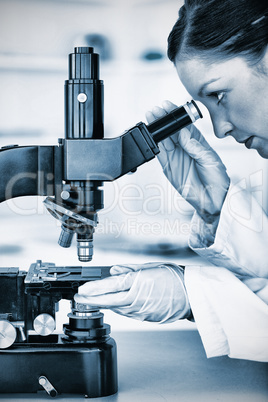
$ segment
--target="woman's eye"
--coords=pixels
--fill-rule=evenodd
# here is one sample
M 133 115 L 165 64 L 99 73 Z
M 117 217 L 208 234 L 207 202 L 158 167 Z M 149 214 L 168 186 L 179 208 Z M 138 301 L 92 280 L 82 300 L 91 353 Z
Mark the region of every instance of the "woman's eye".
M 216 98 L 217 102 L 218 105 L 221 102 L 224 97 L 225 93 L 223 91 L 221 92 L 212 92 L 209 94 L 208 95 L 209 97 Z
M 218 104 L 221 102 L 224 96 L 224 92 L 221 92 L 217 93 Z

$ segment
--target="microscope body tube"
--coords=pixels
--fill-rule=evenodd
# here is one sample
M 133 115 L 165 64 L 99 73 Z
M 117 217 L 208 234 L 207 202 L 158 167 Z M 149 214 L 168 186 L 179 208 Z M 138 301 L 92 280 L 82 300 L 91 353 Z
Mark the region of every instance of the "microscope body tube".
M 65 82 L 65 140 L 102 139 L 104 135 L 103 124 L 103 83 L 99 78 L 99 55 L 93 52 L 93 48 L 89 47 L 77 47 L 72 54 L 69 55 L 69 78 Z M 81 215 L 93 221 L 97 219 L 96 211 L 103 209 L 103 196 L 102 192 L 99 188 L 103 182 L 89 181 L 78 181 L 66 182 L 65 194 L 69 194 L 68 200 L 65 198 L 64 203 L 69 207 L 73 207 Z M 92 260 L 93 248 L 93 237 L 94 227 L 90 225 L 76 225 L 75 231 L 77 235 L 77 245 L 78 257 L 80 261 L 86 262 Z M 74 232 L 71 219 L 62 225 L 62 232 L 59 240 L 59 244 L 64 247 L 70 247 Z
M 104 135 L 103 126 L 103 83 L 99 78 L 99 55 L 92 52 L 94 48 L 86 47 L 75 48 L 75 53 L 69 54 L 69 79 L 65 81 L 65 139 L 102 139 Z

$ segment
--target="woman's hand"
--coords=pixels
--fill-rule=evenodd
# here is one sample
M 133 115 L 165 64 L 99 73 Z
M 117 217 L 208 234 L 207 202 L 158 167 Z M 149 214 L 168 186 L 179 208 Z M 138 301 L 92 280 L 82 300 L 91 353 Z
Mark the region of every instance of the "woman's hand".
M 193 124 L 188 127 L 183 129 L 172 136 L 159 143 L 160 153 L 158 157 L 164 172 L 168 179 L 175 188 L 183 197 L 187 201 L 192 205 L 200 216 L 205 222 L 210 223 L 214 221 L 215 217 L 219 216 L 227 191 L 229 187 L 230 180 L 226 172 L 226 168 L 217 154 L 209 145 L 199 131 Z M 147 112 L 146 116 L 149 123 L 178 107 L 169 101 L 164 101 L 163 108 L 155 107 L 151 112 Z
M 74 298 L 77 303 L 81 303 L 102 308 L 108 308 L 119 314 L 143 321 L 162 322 L 172 322 L 179 319 L 187 318 L 191 315 L 191 311 L 186 291 L 184 285 L 184 269 L 174 264 L 154 263 L 146 263 L 148 264 L 137 265 L 115 266 L 110 269 L 111 277 L 100 280 L 88 282 L 79 287 L 79 291 Z

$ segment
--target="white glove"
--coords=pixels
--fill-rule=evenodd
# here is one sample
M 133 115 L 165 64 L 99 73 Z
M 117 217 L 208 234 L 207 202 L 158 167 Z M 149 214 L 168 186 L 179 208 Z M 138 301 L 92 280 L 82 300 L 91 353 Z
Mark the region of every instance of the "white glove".
M 110 271 L 111 277 L 100 280 L 88 282 L 79 287 L 78 293 L 74 298 L 76 302 L 104 308 L 108 308 L 119 314 L 136 319 L 162 323 L 171 322 L 191 316 L 191 310 L 184 284 L 184 269 L 174 264 L 154 263 L 148 263 L 141 265 L 113 266 Z
M 170 137 L 159 143 L 160 152 L 158 158 L 168 179 L 175 188 L 183 197 L 187 201 L 192 205 L 205 222 L 209 223 L 213 222 L 214 218 L 219 215 L 229 186 L 230 180 L 226 172 L 226 169 L 217 153 L 213 150 L 199 131 L 194 125 L 190 126 L 181 130 Z M 177 106 L 166 100 L 163 104 L 164 109 L 159 107 L 155 107 L 152 112 L 147 112 L 146 116 L 149 123 L 173 110 Z

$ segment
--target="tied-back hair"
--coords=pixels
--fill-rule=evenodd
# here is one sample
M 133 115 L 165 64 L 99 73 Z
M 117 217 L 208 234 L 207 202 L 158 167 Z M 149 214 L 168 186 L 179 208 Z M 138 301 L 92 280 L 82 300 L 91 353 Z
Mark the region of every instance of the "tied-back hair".
M 198 52 L 199 57 L 207 58 L 208 52 L 213 54 L 218 58 L 229 58 L 240 55 L 248 58 L 251 62 L 256 63 L 261 59 L 267 46 L 268 40 L 268 0 L 185 0 L 185 4 L 179 9 L 179 17 L 168 37 L 168 57 L 174 63 L 177 56 L 180 58 L 189 58 Z

